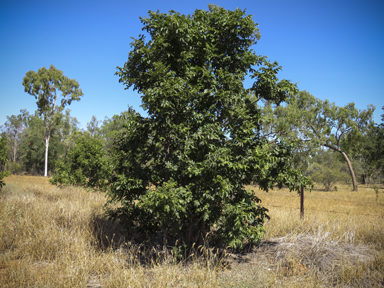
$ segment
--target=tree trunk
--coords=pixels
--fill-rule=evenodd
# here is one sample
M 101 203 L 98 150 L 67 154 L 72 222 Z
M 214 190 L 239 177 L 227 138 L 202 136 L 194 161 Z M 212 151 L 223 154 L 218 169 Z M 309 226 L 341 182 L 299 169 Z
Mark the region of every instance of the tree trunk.
M 168 129 L 165 132 L 164 139 L 165 137 L 165 144 L 164 148 L 165 158 L 165 162 L 168 162 L 170 159 L 170 138 L 169 133 L 170 133 Z M 168 182 L 169 178 L 169 171 L 166 169 L 164 176 L 164 182 Z M 167 117 L 167 120 L 169 120 L 169 114 Z M 166 123 L 167 125 L 167 122 Z
M 350 172 L 353 183 L 353 191 L 358 191 L 358 188 L 356 179 L 353 168 L 352 167 L 351 163 L 348 157 L 345 152 L 344 152 L 340 149 L 336 147 L 335 147 L 325 144 L 324 146 L 338 152 L 342 154 L 342 155 L 346 161 Z
M 164 228 L 163 233 L 163 249 L 165 254 L 168 255 L 167 244 L 167 230 L 168 229 Z
M 48 155 L 49 139 L 49 135 L 47 132 L 46 137 L 45 141 L 46 139 L 45 151 L 45 169 L 44 176 L 47 177 L 48 165 Z
M 198 240 L 197 246 L 199 247 L 200 245 L 204 245 L 205 231 L 205 222 L 202 218 L 199 224 L 199 236 L 197 242 Z
M 15 135 L 14 139 L 13 152 L 13 162 L 17 161 L 16 160 L 17 146 L 17 140 Z
M 351 163 L 348 157 L 345 152 L 344 152 L 340 150 L 339 152 L 341 153 L 346 161 L 352 178 L 353 184 L 353 191 L 358 191 L 358 188 L 356 179 L 353 168 L 352 167 Z

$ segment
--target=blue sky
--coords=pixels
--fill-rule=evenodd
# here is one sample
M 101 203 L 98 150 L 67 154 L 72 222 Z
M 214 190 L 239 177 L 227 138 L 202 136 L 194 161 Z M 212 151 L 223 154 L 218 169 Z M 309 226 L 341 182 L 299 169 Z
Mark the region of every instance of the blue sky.
M 384 80 L 384 1 L 367 0 L 363 1 L 279 1 L 254 0 L 222 1 L 124 1 L 120 0 L 98 1 L 71 0 L 61 1 L 42 1 L 0 0 L 0 125 L 4 124 L 7 116 L 19 114 L 20 109 L 26 109 L 32 114 L 37 108 L 35 98 L 24 92 L 22 79 L 27 71 L 53 65 L 64 72 L 66 76 L 79 82 L 84 94 L 80 102 L 74 102 L 68 107 L 84 128 L 94 114 L 101 121 L 106 116 L 111 117 L 127 109 L 127 104 L 142 113 L 140 96 L 131 90 L 124 90 L 124 86 L 118 82 L 118 77 L 114 75 L 117 66 L 123 66 L 130 50 L 131 37 L 137 37 L 141 32 L 142 25 L 139 18 L 147 15 L 148 10 L 166 12 L 173 10 L 185 14 L 192 14 L 195 9 L 207 9 L 208 3 L 213 3 L 232 10 L 238 8 L 245 9 L 259 25 L 261 37 L 254 49 L 258 55 L 267 55 L 271 61 L 278 61 L 283 68 L 279 78 L 289 79 L 298 84 L 299 90 L 307 90 L 317 98 L 330 100 L 340 107 L 354 101 L 358 109 L 366 109 L 370 103 L 377 107 L 374 116 L 375 122 L 380 123 L 384 104 L 384 93 L 382 87 Z

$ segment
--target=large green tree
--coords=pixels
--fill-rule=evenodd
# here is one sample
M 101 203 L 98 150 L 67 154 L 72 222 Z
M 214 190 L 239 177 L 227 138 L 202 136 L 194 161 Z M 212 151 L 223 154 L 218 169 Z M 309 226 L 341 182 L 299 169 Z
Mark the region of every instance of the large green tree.
M 143 106 L 149 117 L 143 117 L 131 109 L 125 117 L 126 123 L 114 143 L 116 165 L 109 194 L 111 203 L 119 202 L 122 206 L 111 211 L 111 215 L 120 218 L 127 228 L 136 230 L 143 235 L 153 235 L 161 231 L 164 247 L 172 236 L 189 246 L 196 242 L 201 244 L 208 231 L 213 239 L 233 247 L 241 247 L 245 238 L 251 243 L 259 241 L 264 233 L 263 223 L 267 210 L 259 204 L 260 200 L 250 191 L 245 190 L 243 186 L 254 181 L 267 191 L 274 183 L 287 184 L 293 190 L 306 183 L 306 179 L 290 167 L 290 146 L 278 141 L 273 147 L 258 133 L 262 117 L 255 100 L 248 97 L 250 93 L 256 94 L 258 99 L 263 98 L 277 102 L 282 101 L 296 87 L 287 81 L 278 81 L 270 64 L 264 57 L 257 56 L 251 48 L 259 38 L 259 31 L 251 16 L 239 9 L 232 11 L 210 5 L 210 11 L 196 10 L 193 15 L 182 15 L 173 11 L 167 13 L 149 12 L 149 17 L 141 18 L 143 29 L 149 36 L 149 42 L 143 34 L 132 42 L 132 49 L 124 66 L 118 68 L 117 74 L 128 90 L 131 86 L 142 95 Z M 247 74 L 255 77 L 255 86 L 251 89 L 244 89 L 243 82 Z M 256 65 L 262 65 L 262 70 L 255 70 Z
M 52 64 L 48 70 L 44 67 L 39 69 L 38 72 L 32 71 L 27 72 L 25 77 L 23 79 L 22 83 L 26 92 L 36 98 L 39 114 L 43 117 L 45 128 L 45 159 L 44 176 L 47 176 L 48 168 L 48 152 L 50 136 L 50 133 L 54 123 L 55 114 L 58 112 L 63 110 L 66 105 L 70 105 L 72 101 L 78 101 L 83 94 L 76 79 L 70 79 L 62 74 L 64 73 L 56 68 Z
M 301 91 L 295 95 L 291 96 L 287 99 L 287 105 L 274 106 L 269 103 L 264 107 L 264 113 L 268 121 L 265 126 L 264 133 L 273 138 L 277 136 L 292 140 L 298 142 L 307 149 L 315 149 L 322 146 L 340 153 L 347 164 L 353 183 L 353 190 L 357 192 L 358 188 L 356 178 L 351 162 L 347 154 L 355 144 L 361 141 L 362 137 L 372 123 L 372 115 L 375 108 L 370 104 L 366 110 L 359 110 L 355 107 L 354 103 L 350 103 L 342 108 L 327 100 L 324 101 L 315 97 L 306 91 Z

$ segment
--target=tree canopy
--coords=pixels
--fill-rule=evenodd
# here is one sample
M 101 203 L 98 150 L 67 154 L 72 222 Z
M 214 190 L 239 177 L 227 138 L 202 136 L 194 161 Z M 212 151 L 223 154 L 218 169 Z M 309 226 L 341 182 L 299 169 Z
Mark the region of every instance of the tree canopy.
M 303 147 L 310 150 L 322 146 L 333 150 L 341 154 L 348 166 L 353 183 L 354 190 L 357 191 L 357 182 L 351 162 L 347 154 L 349 147 L 360 141 L 365 133 L 372 123 L 372 115 L 375 108 L 370 104 L 366 110 L 358 110 L 354 103 L 350 103 L 342 108 L 327 100 L 323 101 L 315 97 L 305 90 L 298 93 L 287 98 L 287 104 L 273 108 L 273 105 L 267 104 L 264 109 L 267 120 L 264 131 L 269 137 L 274 137 L 278 136 L 298 142 Z
M 44 176 L 47 176 L 48 166 L 48 151 L 50 135 L 50 132 L 54 123 L 54 117 L 56 113 L 63 110 L 66 105 L 70 105 L 72 101 L 78 101 L 83 94 L 76 79 L 70 79 L 62 74 L 64 73 L 56 68 L 52 64 L 48 70 L 44 67 L 39 69 L 38 72 L 32 71 L 27 72 L 22 82 L 25 92 L 33 96 L 37 99 L 38 113 L 43 116 L 45 127 L 45 168 Z
M 258 99 L 263 98 L 280 103 L 296 87 L 287 80 L 278 81 L 276 74 L 276 64 L 271 64 L 263 57 L 256 55 L 251 48 L 260 37 L 257 25 L 245 11 L 238 9 L 232 11 L 211 5 L 210 11 L 196 10 L 193 15 L 183 15 L 174 11 L 167 13 L 149 12 L 149 16 L 141 19 L 143 29 L 149 36 L 149 42 L 144 34 L 133 40 L 132 49 L 124 66 L 118 68 L 117 76 L 127 89 L 131 87 L 141 93 L 143 106 L 149 117 L 143 117 L 131 109 L 125 117 L 126 122 L 114 143 L 115 167 L 109 194 L 110 203 L 119 202 L 121 207 L 110 211 L 111 215 L 120 218 L 127 228 L 148 236 L 162 232 L 164 247 L 168 240 L 176 238 L 190 247 L 194 243 L 201 243 L 207 232 L 211 233 L 211 241 L 240 248 L 246 238 L 251 243 L 259 241 L 264 233 L 263 224 L 267 210 L 260 205 L 260 200 L 250 191 L 245 190 L 243 186 L 254 181 L 267 191 L 276 183 L 295 189 L 309 182 L 298 172 L 290 167 L 291 146 L 279 141 L 272 148 L 259 132 L 262 116 L 255 100 L 250 98 L 249 94 L 256 94 Z M 254 77 L 255 85 L 250 89 L 244 88 L 243 82 L 247 74 Z

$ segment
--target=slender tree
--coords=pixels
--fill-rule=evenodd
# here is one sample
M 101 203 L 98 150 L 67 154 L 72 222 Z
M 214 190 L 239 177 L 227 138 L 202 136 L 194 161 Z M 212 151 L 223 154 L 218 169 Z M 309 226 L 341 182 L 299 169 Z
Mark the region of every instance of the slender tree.
M 47 176 L 48 168 L 48 150 L 50 137 L 50 133 L 54 123 L 54 117 L 56 113 L 63 110 L 66 105 L 70 105 L 72 101 L 78 101 L 83 94 L 76 79 L 70 79 L 62 74 L 64 73 L 56 68 L 52 64 L 48 70 L 44 67 L 39 69 L 38 72 L 32 71 L 27 72 L 22 82 L 26 92 L 36 98 L 39 113 L 43 118 L 45 126 L 45 161 L 44 176 Z
M 8 160 L 8 158 L 6 148 L 6 138 L 5 133 L 2 133 L 0 136 L 0 191 L 5 184 L 3 178 L 9 175 L 8 171 L 6 170 L 5 169 L 5 165 L 7 164 Z
M 7 120 L 3 126 L 3 130 L 6 134 L 7 138 L 10 140 L 9 142 L 12 152 L 12 161 L 16 163 L 19 147 L 21 143 L 21 139 L 22 132 L 25 127 L 26 120 L 28 116 L 28 112 L 25 110 L 20 110 L 21 114 L 17 115 L 15 115 L 7 116 Z
M 87 123 L 87 131 L 89 131 L 92 137 L 98 137 L 100 133 L 101 127 L 100 129 L 99 124 L 102 122 L 98 120 L 97 120 L 96 116 L 93 115 L 91 121 Z

